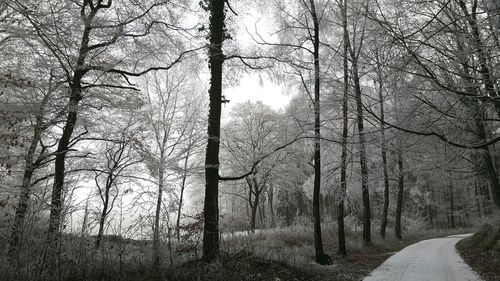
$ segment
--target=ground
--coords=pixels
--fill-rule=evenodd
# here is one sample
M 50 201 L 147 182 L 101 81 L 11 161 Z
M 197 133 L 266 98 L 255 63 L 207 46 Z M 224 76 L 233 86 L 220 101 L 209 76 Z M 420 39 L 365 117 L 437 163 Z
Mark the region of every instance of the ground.
M 359 280 L 373 269 L 380 265 L 391 253 L 386 253 L 377 255 L 369 254 L 355 254 L 345 258 L 336 256 L 334 261 L 334 265 L 328 266 L 321 266 L 311 263 L 308 267 L 301 269 L 282 263 L 258 258 L 247 252 L 242 252 L 234 255 L 223 256 L 220 263 L 216 263 L 208 266 L 198 261 L 185 264 L 179 268 L 174 269 L 167 274 L 169 280 L 187 281 L 190 280 L 215 280 L 234 281 L 238 280 L 245 281 L 253 281 L 257 280 L 270 281 L 299 281 L 306 280 L 316 281 Z
M 405 248 L 389 258 L 379 267 L 372 272 L 364 281 L 399 281 L 403 280 L 408 281 L 482 281 L 479 275 L 470 268 L 464 261 L 457 252 L 455 247 L 456 243 L 473 234 L 465 234 L 463 235 L 455 235 L 439 238 L 424 240 L 409 246 Z
M 476 234 L 469 238 L 461 241 L 457 244 L 457 249 L 466 262 L 477 272 L 478 272 L 485 281 L 500 281 L 500 222 L 496 222 L 493 226 L 489 224 L 484 225 Z
M 278 281 L 283 280 L 340 281 L 361 280 L 395 253 L 409 245 L 424 239 L 445 236 L 451 232 L 460 233 L 468 230 L 442 231 L 431 231 L 416 233 L 407 236 L 401 241 L 388 236 L 385 241 L 374 234 L 373 247 L 366 248 L 359 246 L 362 242 L 357 240 L 357 235 L 351 233 L 349 243 L 349 255 L 344 257 L 329 253 L 332 257 L 333 265 L 327 266 L 320 266 L 314 263 L 312 258 L 309 243 L 306 238 L 310 236 L 300 231 L 287 231 L 280 233 L 272 232 L 264 232 L 259 234 L 235 238 L 236 245 L 252 245 L 242 249 L 251 249 L 251 251 L 241 250 L 224 255 L 221 262 L 208 266 L 198 261 L 186 263 L 179 267 L 171 269 L 167 275 L 168 280 L 188 281 L 193 280 L 216 280 L 225 281 L 250 280 L 254 281 L 263 280 Z M 280 252 L 284 254 L 272 255 L 261 250 L 274 247 L 274 252 Z M 227 239 L 226 246 L 230 248 L 234 246 Z M 333 244 L 327 248 L 336 248 Z M 297 247 L 301 250 L 290 250 Z M 248 237 L 252 242 L 245 241 Z M 326 238 L 327 243 L 333 242 Z M 282 248 L 283 243 L 286 247 Z
M 161 280 L 189 281 L 193 280 L 234 281 L 246 280 L 295 281 L 308 280 L 315 281 L 360 280 L 384 262 L 390 256 L 409 245 L 425 239 L 445 236 L 456 233 L 472 232 L 470 229 L 444 230 L 427 229 L 423 227 L 406 230 L 403 240 L 395 239 L 393 233 L 389 232 L 385 240 L 376 234 L 372 235 L 373 247 L 363 247 L 361 231 L 356 230 L 348 231 L 347 240 L 348 257 L 343 257 L 335 254 L 337 247 L 336 229 L 332 227 L 324 227 L 324 246 L 326 253 L 332 257 L 333 265 L 321 266 L 314 263 L 314 249 L 312 227 L 299 225 L 291 227 L 264 230 L 253 233 L 227 234 L 221 243 L 222 257 L 220 261 L 209 265 L 195 259 L 201 255 L 199 244 L 197 251 L 179 252 L 179 248 L 174 245 L 170 255 L 168 245 L 163 245 L 161 272 L 162 276 Z M 85 239 L 76 236 L 66 235 L 63 240 L 66 251 L 61 254 L 61 281 L 154 281 L 151 268 L 151 244 L 146 241 L 132 241 L 116 239 L 105 239 L 101 250 L 94 256 L 90 250 L 93 244 L 91 238 Z M 29 264 L 24 263 L 19 278 L 15 278 L 12 271 L 5 267 L 8 263 L 0 258 L 0 270 L 3 274 L 0 280 L 36 280 L 38 270 L 36 260 L 28 260 Z M 36 257 L 43 249 L 43 242 L 32 241 L 29 249 Z

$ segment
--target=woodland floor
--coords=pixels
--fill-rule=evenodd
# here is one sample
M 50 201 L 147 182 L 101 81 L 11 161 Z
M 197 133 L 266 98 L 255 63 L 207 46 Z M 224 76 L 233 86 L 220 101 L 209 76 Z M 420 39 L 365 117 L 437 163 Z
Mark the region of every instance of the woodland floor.
M 369 251 L 365 254 L 354 254 L 345 258 L 335 256 L 334 265 L 321 267 L 313 264 L 310 267 L 302 269 L 290 266 L 282 263 L 255 257 L 248 253 L 239 253 L 235 255 L 227 256 L 223 257 L 221 263 L 208 266 L 198 261 L 188 263 L 176 269 L 169 273 L 167 280 L 176 280 L 180 281 L 197 280 L 206 280 L 235 281 L 239 280 L 246 281 L 256 280 L 273 281 L 285 280 L 296 281 L 304 281 L 308 280 L 315 281 L 359 280 L 379 265 L 393 253 L 377 253 Z
M 248 281 L 252 280 L 286 281 L 284 280 L 297 281 L 307 280 L 316 281 L 340 281 L 361 280 L 373 270 L 382 264 L 388 258 L 403 248 L 418 241 L 418 238 L 413 237 L 394 243 L 387 243 L 391 246 L 385 246 L 375 245 L 371 247 L 363 249 L 359 249 L 351 253 L 346 257 L 336 255 L 332 256 L 333 265 L 325 266 L 320 266 L 312 262 L 304 266 L 299 267 L 291 266 L 282 262 L 278 262 L 257 257 L 250 253 L 245 251 L 230 255 L 225 255 L 219 264 L 208 266 L 199 261 L 190 262 L 185 264 L 180 267 L 172 269 L 168 274 L 167 280 L 189 281 L 192 280 Z
M 305 231 L 306 227 L 299 228 L 288 228 L 281 231 L 265 231 L 259 234 L 239 236 L 224 239 L 223 255 L 219 262 L 213 263 L 208 265 L 200 261 L 183 261 L 177 257 L 173 259 L 176 265 L 162 267 L 162 281 L 189 281 L 193 280 L 202 281 L 256 281 L 260 280 L 279 281 L 309 280 L 336 281 L 360 280 L 381 264 L 392 255 L 407 246 L 422 240 L 458 233 L 474 232 L 470 229 L 444 230 L 409 230 L 403 240 L 394 239 L 392 233 L 384 240 L 377 234 L 373 234 L 373 247 L 362 247 L 361 234 L 357 232 L 349 233 L 347 242 L 348 256 L 344 257 L 334 254 L 337 248 L 335 235 L 325 235 L 325 248 L 332 259 L 333 264 L 328 266 L 321 266 L 314 263 L 314 255 L 312 235 Z M 151 266 L 147 259 L 135 259 L 132 254 L 142 252 L 142 256 L 147 257 L 151 256 L 147 246 L 137 243 L 128 245 L 129 258 L 125 260 L 123 266 L 119 266 L 114 250 L 119 247 L 113 247 L 115 242 L 108 241 L 106 258 L 90 259 L 85 256 L 79 256 L 77 252 L 66 254 L 75 258 L 73 265 L 65 263 L 61 281 L 147 281 L 156 280 L 151 273 Z M 7 269 L 1 267 L 7 262 L 0 262 L 0 271 L 5 273 L 0 279 L 8 281 L 17 280 L 27 281 L 34 280 L 38 277 L 29 273 L 20 278 L 9 277 Z M 332 228 L 324 233 L 335 233 Z M 485 279 L 490 281 L 500 279 Z
M 488 225 L 484 225 L 479 232 L 470 238 L 463 240 L 457 244 L 457 250 L 469 266 L 470 266 L 486 281 L 500 281 L 500 222 L 497 222 L 495 227 Z
M 460 249 L 459 251 L 461 255 L 468 265 L 472 267 L 476 272 L 480 274 L 482 278 L 486 281 L 500 281 L 500 252 L 496 251 L 496 253 L 491 251 L 478 251 L 470 248 L 468 249 Z

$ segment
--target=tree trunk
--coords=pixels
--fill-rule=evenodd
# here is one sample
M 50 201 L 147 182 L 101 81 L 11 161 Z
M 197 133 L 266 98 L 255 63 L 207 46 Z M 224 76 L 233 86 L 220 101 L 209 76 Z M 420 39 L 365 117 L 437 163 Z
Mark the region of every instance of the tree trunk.
M 271 227 L 274 228 L 275 224 L 274 204 L 274 189 L 272 185 L 271 184 L 267 190 L 268 198 L 269 210 L 271 218 Z
M 160 238 L 160 219 L 161 213 L 162 197 L 164 182 L 164 168 L 163 161 L 159 161 L 161 162 L 159 169 L 158 180 L 159 178 L 158 187 L 158 191 L 156 207 L 154 220 L 153 237 L 153 273 L 156 279 L 156 280 L 160 280 Z M 162 152 L 161 159 L 164 157 Z
M 400 240 L 402 239 L 402 229 L 401 222 L 403 207 L 404 184 L 403 158 L 402 151 L 402 147 L 400 143 L 397 151 L 398 171 L 398 187 L 397 204 L 396 208 L 395 229 L 395 237 Z
M 496 110 L 498 116 L 500 117 L 500 102 L 496 99 L 498 96 L 497 90 L 495 88 L 495 84 L 492 72 L 488 63 L 488 59 L 483 41 L 481 34 L 480 28 L 477 20 L 477 16 L 475 8 L 470 13 L 468 10 L 466 1 L 462 0 L 458 0 L 458 3 L 466 19 L 470 26 L 471 35 L 479 64 L 479 72 L 482 77 L 481 82 L 482 82 L 487 93 L 492 98 L 492 102 Z M 497 202 L 500 209 L 500 197 L 494 199 L 496 204 Z M 473 6 L 477 7 L 477 0 L 473 0 Z M 500 189 L 496 191 L 498 191 L 498 196 L 500 196 Z
M 30 146 L 24 159 L 25 164 L 25 168 L 21 187 L 21 191 L 16 208 L 15 215 L 10 237 L 8 256 L 12 266 L 17 267 L 17 264 L 12 263 L 18 261 L 21 247 L 21 239 L 23 235 L 23 225 L 29 205 L 29 201 L 31 192 L 31 182 L 34 172 L 38 165 L 34 161 L 34 156 L 43 131 L 41 121 L 42 123 L 42 119 L 38 117 L 34 129 L 34 134 L 31 140 Z
M 257 213 L 259 206 L 259 198 L 260 193 L 258 188 L 257 183 L 254 177 L 250 178 L 250 176 L 245 178 L 246 181 L 248 186 L 249 192 L 248 202 L 251 209 L 250 218 L 250 230 L 253 234 L 254 233 L 256 228 L 256 221 Z M 252 197 L 254 198 L 252 201 Z
M 368 172 L 366 152 L 366 147 L 364 127 L 364 122 L 361 87 L 360 82 L 357 61 L 357 56 L 351 51 L 352 72 L 357 106 L 357 121 L 359 137 L 359 146 L 361 173 L 362 200 L 363 204 L 363 246 L 372 246 L 371 237 L 371 220 L 370 199 L 368 185 Z
M 95 244 L 95 248 L 96 252 L 99 249 L 104 231 L 104 229 L 106 218 L 108 213 L 109 199 L 109 190 L 107 185 L 105 189 L 103 208 L 101 212 L 101 216 L 100 216 L 98 233 L 96 239 Z
M 461 101 L 471 110 L 471 114 L 475 124 L 476 133 L 479 140 L 485 142 L 487 141 L 487 134 L 484 122 L 486 116 L 486 112 L 478 99 L 472 98 L 465 98 Z M 487 172 L 494 203 L 500 209 L 500 184 L 497 172 L 492 157 L 490 153 L 490 149 L 487 147 L 480 150 L 482 153 L 484 168 Z M 470 65 L 467 58 L 462 58 L 460 62 L 463 72 L 462 76 L 466 86 L 469 85 L 466 90 L 480 95 L 479 90 L 475 85 L 476 84 L 471 77 L 472 77 L 471 73 L 476 71 L 470 67 Z M 480 71 L 486 80 L 490 78 L 488 73 L 489 73 L 488 67 L 484 62 L 481 67 L 482 71 Z M 456 39 L 457 48 L 460 52 L 464 52 L 464 47 L 462 41 Z M 484 55 L 481 48 L 479 48 L 480 55 L 484 57 Z M 481 42 L 481 39 L 477 33 L 477 41 Z M 490 95 L 494 94 L 489 88 L 488 92 Z M 467 10 L 465 7 L 462 7 L 466 13 Z M 471 25 L 475 25 L 474 20 Z
M 63 206 L 63 192 L 65 180 L 65 161 L 72 135 L 77 122 L 77 107 L 82 98 L 81 92 L 80 78 L 77 85 L 73 84 L 71 97 L 68 105 L 69 111 L 62 135 L 59 141 L 55 159 L 54 177 L 52 191 L 47 241 L 47 274 L 51 277 L 55 277 L 57 256 L 58 256 L 60 247 L 60 237 L 59 233 L 60 229 L 61 217 Z
M 65 162 L 71 139 L 74 129 L 77 123 L 79 102 L 82 100 L 82 79 L 89 69 L 85 67 L 85 61 L 89 51 L 90 33 L 92 29 L 91 24 L 99 8 L 94 8 L 86 18 L 84 27 L 78 56 L 71 81 L 68 81 L 70 92 L 70 96 L 68 104 L 68 114 L 56 152 L 54 167 L 54 176 L 52 189 L 50 213 L 47 240 L 47 251 L 46 255 L 48 264 L 46 268 L 46 272 L 49 278 L 55 278 L 56 263 L 56 259 L 59 253 L 60 245 L 60 234 L 59 236 L 62 208 L 63 210 L 63 192 L 65 180 Z
M 434 225 L 433 218 L 432 210 L 432 206 L 430 204 L 427 206 L 429 221 L 432 227 Z
M 184 192 L 186 184 L 187 176 L 187 172 L 189 156 L 189 152 L 186 156 L 184 163 L 184 168 L 182 180 L 181 185 L 180 196 L 179 200 L 177 216 L 176 225 L 176 232 L 177 240 L 180 241 L 180 221 L 182 212 L 183 200 Z
M 338 253 L 343 256 L 347 255 L 345 236 L 344 214 L 345 210 L 344 204 L 347 186 L 347 154 L 348 128 L 349 124 L 348 115 L 349 82 L 348 49 L 348 45 L 347 16 L 347 0 L 343 0 L 341 4 L 342 21 L 343 31 L 343 40 L 344 54 L 343 54 L 344 88 L 342 106 L 343 125 L 342 138 L 342 143 L 340 181 L 340 193 L 337 212 L 338 242 Z
M 259 208 L 259 215 L 261 226 L 262 229 L 265 225 L 266 218 L 265 213 L 265 198 L 261 198 L 264 200 L 258 200 L 260 201 Z
M 319 47 L 320 43 L 319 32 L 319 20 L 317 16 L 314 0 L 310 0 L 310 10 L 314 26 L 314 38 L 311 38 L 314 46 L 314 110 L 315 114 L 314 131 L 315 136 L 314 143 L 314 170 L 315 174 L 314 179 L 313 202 L 314 237 L 315 253 L 315 259 L 318 264 L 326 264 L 324 260 L 325 253 L 324 255 L 321 229 L 320 198 L 321 176 L 321 134 L 320 103 L 320 74 Z
M 225 0 L 213 0 L 205 2 L 210 13 L 209 41 L 210 39 L 209 56 L 210 79 L 211 83 L 209 91 L 210 99 L 209 107 L 208 132 L 208 139 L 206 152 L 205 169 L 205 179 L 204 224 L 203 249 L 203 259 L 207 262 L 211 262 L 219 258 L 220 253 L 219 246 L 219 211 L 218 207 L 219 165 L 220 131 L 221 107 L 222 85 L 222 75 L 224 58 L 222 49 L 222 45 L 224 40 L 225 18 Z
M 389 201 L 389 180 L 387 168 L 387 154 L 385 132 L 386 129 L 385 124 L 384 99 L 383 98 L 383 81 L 381 64 L 379 56 L 378 51 L 376 51 L 377 75 L 378 92 L 380 108 L 380 120 L 381 148 L 382 166 L 383 170 L 384 190 L 384 195 L 383 212 L 381 222 L 380 234 L 383 239 L 386 235 L 386 230 L 388 217 Z
M 453 184 L 450 180 L 449 187 L 449 212 L 450 222 L 450 226 L 453 230 L 455 227 L 455 223 L 454 208 L 455 210 L 454 201 L 454 197 Z
M 477 182 L 478 181 L 474 180 L 474 190 L 476 205 L 477 210 L 478 214 L 478 217 L 481 218 L 482 216 L 481 208 L 480 205 L 480 201 L 478 189 Z
M 256 219 L 258 207 L 258 202 L 259 200 L 257 196 L 256 196 L 254 201 L 251 206 L 252 207 L 251 212 L 251 218 L 250 225 L 250 229 L 252 233 L 255 233 L 256 225 Z

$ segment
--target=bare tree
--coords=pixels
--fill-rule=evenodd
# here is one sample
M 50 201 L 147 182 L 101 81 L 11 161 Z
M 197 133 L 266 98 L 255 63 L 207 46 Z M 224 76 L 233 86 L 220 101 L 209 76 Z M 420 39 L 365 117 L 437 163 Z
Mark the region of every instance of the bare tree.
M 139 163 L 140 161 L 134 152 L 134 133 L 125 127 L 119 134 L 116 139 L 104 142 L 104 149 L 103 153 L 105 158 L 103 162 L 104 166 L 100 169 L 96 167 L 91 168 L 94 172 L 95 176 L 94 178 L 96 186 L 98 190 L 98 195 L 102 202 L 100 215 L 98 225 L 98 230 L 94 246 L 96 251 L 99 249 L 105 229 L 106 222 L 110 213 L 113 209 L 116 200 L 120 195 L 119 185 L 122 183 L 121 179 L 133 174 L 131 168 Z M 127 127 L 133 125 L 127 122 Z

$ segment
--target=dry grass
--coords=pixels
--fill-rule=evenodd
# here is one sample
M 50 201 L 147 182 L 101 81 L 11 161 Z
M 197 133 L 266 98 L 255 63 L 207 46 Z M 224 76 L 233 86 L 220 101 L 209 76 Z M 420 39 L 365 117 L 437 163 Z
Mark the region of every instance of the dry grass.
M 177 246 L 182 247 L 184 245 L 174 243 L 171 257 L 166 244 L 162 244 L 162 280 L 331 280 L 358 280 L 380 264 L 394 252 L 419 240 L 459 233 L 470 232 L 472 230 L 434 230 L 421 227 L 406 230 L 404 240 L 398 241 L 390 231 L 384 241 L 377 233 L 373 233 L 373 247 L 366 248 L 362 246 L 362 239 L 360 231 L 350 230 L 347 234 L 348 257 L 336 256 L 337 238 L 335 226 L 331 224 L 323 226 L 324 251 L 332 257 L 334 265 L 320 266 L 314 263 L 313 233 L 311 225 L 302 225 L 262 230 L 252 234 L 223 235 L 221 245 L 224 255 L 219 263 L 208 265 L 196 260 L 194 252 L 176 251 Z M 92 252 L 93 239 L 89 237 L 85 239 L 69 235 L 64 236 L 60 261 L 62 281 L 140 281 L 152 280 L 151 263 L 151 242 L 110 239 L 103 242 L 101 250 L 96 254 Z M 1 280 L 38 280 L 43 249 L 43 239 L 36 238 L 30 241 L 21 254 L 22 259 L 20 271 L 15 272 L 8 266 L 4 253 L 0 259 L 0 270 L 3 274 Z

